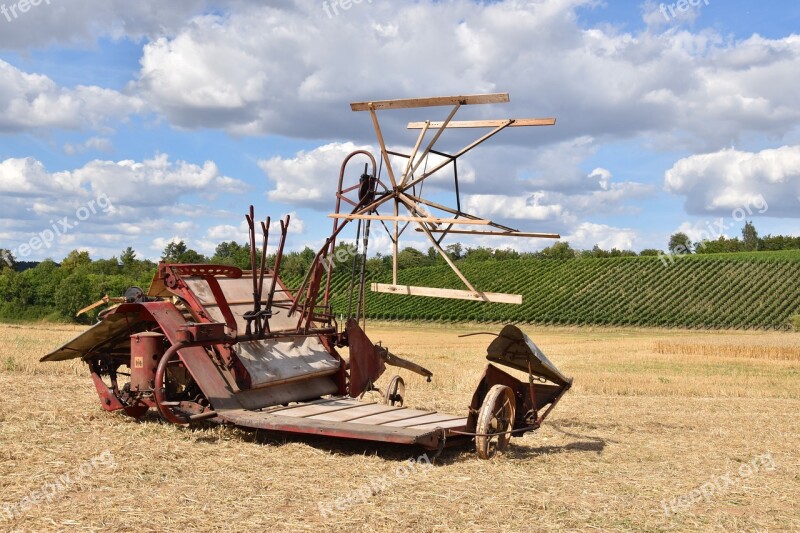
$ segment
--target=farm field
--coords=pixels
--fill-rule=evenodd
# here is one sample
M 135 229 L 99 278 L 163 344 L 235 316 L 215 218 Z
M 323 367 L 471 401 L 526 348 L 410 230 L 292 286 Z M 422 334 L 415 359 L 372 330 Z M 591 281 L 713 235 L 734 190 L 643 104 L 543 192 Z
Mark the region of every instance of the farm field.
M 523 295 L 522 306 L 459 300 L 437 299 L 435 305 L 425 298 L 366 292 L 367 309 L 371 317 L 379 319 L 477 321 L 518 321 L 548 325 L 598 325 L 732 329 L 789 329 L 792 315 L 800 314 L 800 251 L 792 251 L 657 257 L 637 257 L 555 260 L 516 260 L 461 263 L 463 272 L 479 290 Z M 463 284 L 447 265 L 400 270 L 398 282 L 402 285 L 464 289 Z M 344 312 L 348 309 L 346 297 L 350 281 L 350 275 L 338 275 L 334 284 L 334 311 Z M 370 278 L 372 282 L 391 283 L 391 274 Z
M 484 462 L 477 459 L 472 448 L 446 449 L 433 467 L 407 461 L 422 456 L 423 450 L 311 438 L 288 438 L 207 424 L 190 429 L 169 425 L 152 415 L 140 422 L 102 411 L 84 365 L 76 362 L 39 364 L 39 357 L 84 329 L 78 326 L 0 325 L 0 514 L 0 531 L 170 530 L 387 531 L 800 531 L 800 333 L 527 326 L 523 328 L 565 375 L 574 376 L 574 385 L 538 432 L 513 440 L 508 453 Z M 463 333 L 500 330 L 497 324 L 459 324 L 369 323 L 366 332 L 401 357 L 412 358 L 434 372 L 433 382 L 400 370 L 408 385 L 408 406 L 464 413 L 483 365 L 488 336 L 457 337 Z M 63 488 L 38 504 L 26 505 L 25 499 L 66 474 Z M 389 369 L 379 386 L 392 377 Z

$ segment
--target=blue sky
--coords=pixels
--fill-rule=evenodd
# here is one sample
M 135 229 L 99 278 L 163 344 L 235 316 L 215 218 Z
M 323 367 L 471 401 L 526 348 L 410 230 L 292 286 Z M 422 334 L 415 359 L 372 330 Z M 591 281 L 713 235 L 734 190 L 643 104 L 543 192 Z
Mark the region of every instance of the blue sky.
M 88 249 L 93 257 L 109 257 L 132 245 L 142 257 L 157 258 L 169 240 L 184 239 L 189 246 L 209 255 L 220 240 L 244 240 L 243 213 L 252 202 L 261 216 L 293 213 L 290 248 L 319 247 L 328 233 L 340 160 L 350 151 L 361 146 L 378 153 L 368 114 L 350 112 L 350 101 L 509 91 L 511 104 L 465 107 L 458 118 L 558 117 L 555 127 L 506 130 L 460 162 L 463 202 L 473 213 L 527 231 L 558 232 L 575 247 L 665 248 L 669 235 L 680 230 L 697 239 L 720 217 L 736 236 L 744 212 L 761 233 L 800 234 L 800 166 L 798 73 L 800 69 L 800 4 L 697 0 L 671 4 L 561 0 L 491 2 L 366 0 L 347 9 L 309 0 L 276 2 L 191 0 L 182 3 L 50 0 L 11 17 L 13 1 L 0 0 L 9 16 L 0 15 L 0 245 L 14 251 L 19 260 L 62 259 L 71 249 Z M 443 120 L 446 108 L 381 113 L 389 147 L 409 149 L 416 137 L 404 127 L 406 120 Z M 464 244 L 536 250 L 550 241 L 462 238 Z M 91 202 L 103 206 L 51 239 L 59 220 L 83 218 Z M 437 202 L 452 196 L 445 181 L 432 183 L 427 194 Z M 391 248 L 388 238 L 377 236 L 372 250 L 385 253 Z M 466 138 L 455 131 L 442 145 L 451 149 Z M 429 246 L 417 234 L 400 245 Z

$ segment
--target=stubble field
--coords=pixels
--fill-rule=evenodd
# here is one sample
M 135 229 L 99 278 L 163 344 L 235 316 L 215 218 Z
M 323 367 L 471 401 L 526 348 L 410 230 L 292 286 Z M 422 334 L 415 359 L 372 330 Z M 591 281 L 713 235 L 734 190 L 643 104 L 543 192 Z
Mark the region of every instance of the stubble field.
M 473 447 L 446 450 L 430 468 L 418 449 L 310 438 L 296 438 L 207 424 L 189 429 L 168 425 L 152 415 L 140 422 L 102 411 L 84 365 L 78 362 L 39 364 L 38 358 L 82 330 L 71 326 L 0 326 L 0 530 L 90 530 L 477 531 L 599 530 L 604 531 L 800 531 L 800 334 L 587 328 L 523 328 L 564 373 L 575 378 L 574 385 L 538 432 L 513 440 L 509 452 L 486 462 L 476 458 Z M 408 386 L 407 405 L 458 414 L 465 413 L 491 337 L 457 337 L 462 333 L 500 330 L 500 325 L 454 326 L 372 323 L 366 332 L 398 355 L 413 359 L 435 372 L 432 384 L 401 370 Z

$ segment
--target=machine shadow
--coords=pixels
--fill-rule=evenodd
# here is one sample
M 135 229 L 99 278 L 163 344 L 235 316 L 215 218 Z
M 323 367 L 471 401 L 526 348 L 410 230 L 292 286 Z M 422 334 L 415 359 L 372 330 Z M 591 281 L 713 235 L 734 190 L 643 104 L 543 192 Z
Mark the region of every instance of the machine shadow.
M 220 440 L 219 431 L 230 432 L 228 436 L 233 435 L 243 443 L 247 443 L 278 448 L 290 444 L 303 444 L 327 453 L 351 456 L 362 455 L 372 455 L 388 461 L 405 462 L 411 459 L 418 460 L 425 457 L 432 462 L 436 458 L 436 464 L 445 464 L 455 462 L 459 459 L 470 458 L 475 452 L 474 447 L 470 441 L 444 449 L 437 457 L 437 450 L 428 450 L 420 446 L 337 438 L 322 436 L 275 432 L 259 429 L 220 424 L 209 421 L 205 421 L 182 429 L 198 443 L 214 444 Z M 138 420 L 120 414 L 120 421 L 138 424 L 173 425 L 162 419 L 155 411 L 150 411 Z
M 570 422 L 556 423 L 551 423 L 547 426 L 553 430 L 566 436 L 577 440 L 567 444 L 556 446 L 538 446 L 532 445 L 528 446 L 519 444 L 515 446 L 513 441 L 507 452 L 510 457 L 517 458 L 528 458 L 542 455 L 572 452 L 592 452 L 600 455 L 604 450 L 608 443 L 614 441 L 591 435 L 584 435 L 564 430 L 563 426 L 571 427 L 576 424 Z M 596 426 L 591 426 L 590 429 L 596 429 Z

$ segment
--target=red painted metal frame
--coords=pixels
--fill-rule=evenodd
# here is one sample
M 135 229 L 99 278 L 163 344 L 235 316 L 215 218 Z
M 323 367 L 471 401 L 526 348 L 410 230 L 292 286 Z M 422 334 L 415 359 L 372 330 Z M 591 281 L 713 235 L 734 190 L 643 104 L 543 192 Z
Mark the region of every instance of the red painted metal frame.
M 350 386 L 349 393 L 351 397 L 357 397 L 366 391 L 370 390 L 372 386 L 385 371 L 386 367 L 384 361 L 378 354 L 374 345 L 359 326 L 354 319 L 348 319 L 346 326 L 346 332 L 350 350 L 349 364 L 350 368 Z
M 523 382 L 492 364 L 488 364 L 481 377 L 470 404 L 470 411 L 468 423 L 468 431 L 475 431 L 478 415 L 478 411 L 483 402 L 484 398 L 493 385 L 499 384 L 507 386 L 514 392 L 516 403 L 514 428 L 530 428 L 526 430 L 521 430 L 519 434 L 532 430 L 538 429 L 543 421 L 570 386 L 562 386 L 541 383 L 535 386 L 531 383 Z M 548 408 L 540 416 L 538 412 L 547 404 Z
M 176 265 L 161 263 L 159 267 L 159 273 L 169 291 L 185 301 L 197 321 L 208 323 L 214 322 L 197 297 L 181 277 L 184 276 L 200 277 L 208 284 L 233 339 L 237 337 L 238 326 L 216 277 L 221 274 L 234 279 L 242 278 L 242 271 L 235 267 L 215 265 Z M 224 343 L 216 347 L 217 351 L 226 363 L 227 368 L 231 371 L 238 386 L 242 389 L 249 389 L 252 384 L 252 378 L 246 368 L 232 349 L 230 344 Z

